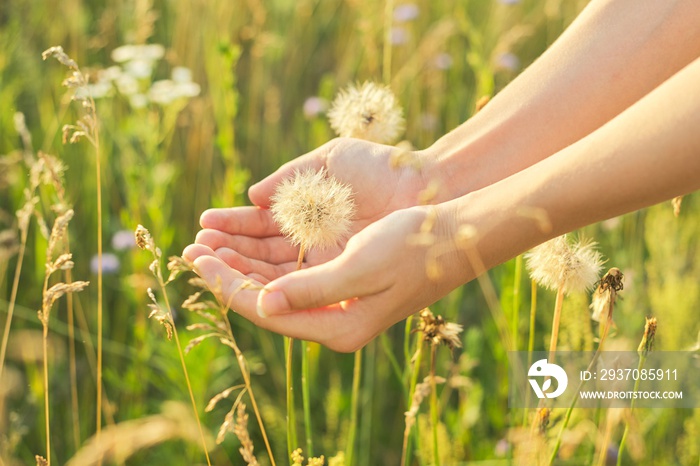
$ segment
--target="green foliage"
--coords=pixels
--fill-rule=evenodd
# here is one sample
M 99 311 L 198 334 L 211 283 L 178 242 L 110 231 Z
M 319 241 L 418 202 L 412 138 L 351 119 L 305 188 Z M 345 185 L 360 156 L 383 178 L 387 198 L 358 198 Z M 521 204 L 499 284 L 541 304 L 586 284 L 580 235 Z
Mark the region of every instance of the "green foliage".
M 143 223 L 156 235 L 165 255 L 178 254 L 196 235 L 199 213 L 211 206 L 244 205 L 246 188 L 292 158 L 333 137 L 323 113 L 303 112 L 307 97 L 329 100 L 349 82 L 382 79 L 383 3 L 366 0 L 231 1 L 133 0 L 129 2 L 5 0 L 0 5 L 0 142 L 0 212 L 0 230 L 17 231 L 14 213 L 21 207 L 29 169 L 39 149 L 55 155 L 69 167 L 65 175 L 66 197 L 76 211 L 69 230 L 76 279 L 95 280 L 90 264 L 97 249 L 94 154 L 86 144 L 62 145 L 61 127 L 76 122 L 80 110 L 64 96 L 65 67 L 40 61 L 42 50 L 60 43 L 93 79 L 114 64 L 110 52 L 127 43 L 163 44 L 166 54 L 138 84 L 144 96 L 154 81 L 167 79 L 175 67 L 187 67 L 202 91 L 196 96 L 140 106 L 115 87 L 96 101 L 102 140 L 105 253 L 114 254 L 119 268 L 105 275 L 104 378 L 107 425 L 159 414 L 164 400 L 189 402 L 176 349 L 158 324 L 148 320 L 147 288 L 154 287 L 147 255 L 111 240 Z M 471 116 L 478 98 L 495 94 L 554 40 L 586 2 L 565 0 L 524 0 L 511 5 L 493 0 L 442 2 L 420 0 L 418 17 L 395 25 L 406 40 L 392 46 L 391 86 L 406 110 L 408 142 L 421 149 Z M 687 349 L 698 341 L 700 207 L 694 195 L 685 199 L 678 219 L 669 203 L 586 228 L 585 234 L 599 242 L 602 253 L 626 275 L 625 290 L 615 312 L 616 330 L 612 338 L 628 348 L 637 347 L 646 314 L 659 317 L 658 345 L 665 350 Z M 435 313 L 465 325 L 462 349 L 438 351 L 436 373 L 448 379 L 438 390 L 441 419 L 438 431 L 443 464 L 468 464 L 483 460 L 510 461 L 523 415 L 507 408 L 507 356 L 479 285 L 475 281 L 457 290 L 433 307 Z M 41 326 L 35 315 L 40 306 L 46 242 L 35 219 L 30 227 L 0 398 L 0 459 L 7 464 L 29 464 L 44 448 L 41 359 Z M 365 349 L 355 464 L 399 464 L 415 346 L 414 339 L 401 323 Z M 57 302 L 50 326 L 52 438 L 56 465 L 65 463 L 95 432 L 95 287 L 74 296 L 78 412 L 71 410 L 69 332 L 66 302 Z M 311 344 L 310 362 L 315 454 L 330 457 L 344 450 L 349 418 L 353 359 Z M 286 458 L 284 357 L 281 337 L 262 331 L 235 315 L 230 318 L 234 334 L 245 355 L 276 459 Z M 636 464 L 697 464 L 700 417 L 691 411 L 640 411 L 637 435 L 647 452 Z M 232 350 L 207 339 L 187 356 L 193 390 L 201 411 L 211 397 L 243 381 Z M 515 261 L 489 273 L 521 349 L 526 347 L 530 290 L 526 272 L 514 299 Z M 587 299 L 576 297 L 564 303 L 562 345 L 591 349 L 598 329 L 587 317 Z M 125 464 L 202 464 L 203 456 L 196 443 L 173 440 L 135 454 Z M 432 457 L 428 403 L 424 402 L 410 440 L 412 464 L 429 465 Z M 193 290 L 182 279 L 169 287 L 175 322 L 184 341 L 190 338 L 184 326 L 200 320 L 178 306 Z M 554 302 L 553 293 L 539 291 L 535 350 L 546 348 Z M 17 256 L 0 256 L 0 322 L 6 319 Z M 579 441 L 562 450 L 562 464 L 587 464 L 593 453 L 591 439 L 582 434 Z M 231 435 L 211 453 L 213 465 L 241 464 L 238 441 Z M 221 402 L 212 412 L 199 415 L 213 437 L 231 406 Z M 606 416 L 587 412 L 574 414 L 570 430 L 580 433 Z M 260 464 L 268 464 L 263 443 L 252 414 L 248 425 Z M 39 209 L 49 215 L 59 196 L 51 186 L 40 189 Z M 14 112 L 24 114 L 32 146 L 16 128 Z M 417 381 L 428 375 L 425 357 Z M 79 445 L 72 440 L 73 425 L 78 425 Z

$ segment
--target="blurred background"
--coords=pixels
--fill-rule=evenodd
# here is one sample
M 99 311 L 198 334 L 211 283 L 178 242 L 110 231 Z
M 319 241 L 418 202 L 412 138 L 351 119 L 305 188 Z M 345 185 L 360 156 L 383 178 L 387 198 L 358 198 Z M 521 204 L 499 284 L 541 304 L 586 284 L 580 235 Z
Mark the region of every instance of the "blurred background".
M 176 350 L 157 323 L 149 320 L 147 288 L 156 286 L 148 268 L 152 257 L 134 247 L 133 231 L 138 223 L 147 227 L 166 256 L 178 253 L 195 238 L 200 212 L 211 206 L 244 205 L 246 188 L 284 163 L 334 137 L 324 114 L 338 90 L 353 82 L 388 80 L 407 117 L 406 142 L 422 149 L 473 115 L 478 99 L 494 95 L 548 47 L 588 2 L 579 0 L 488 0 L 385 2 L 366 0 L 62 0 L 3 0 L 0 4 L 0 328 L 5 328 L 19 254 L 20 236 L 15 212 L 24 205 L 30 170 L 44 151 L 65 163 L 65 194 L 50 184 L 38 187 L 37 215 L 30 221 L 0 392 L 0 464 L 33 464 L 35 454 L 45 454 L 40 309 L 47 241 L 41 224 L 52 225 L 56 203 L 70 203 L 76 212 L 69 229 L 74 278 L 94 283 L 74 298 L 70 319 L 64 299 L 55 304 L 49 331 L 53 463 L 64 464 L 95 433 L 96 225 L 95 149 L 88 143 L 62 144 L 62 125 L 75 123 L 83 113 L 61 84 L 69 71 L 54 60 L 41 61 L 41 52 L 60 44 L 90 78 L 89 90 L 96 102 L 101 143 L 104 247 L 104 421 L 106 426 L 181 411 L 165 401 L 189 402 Z M 676 350 L 698 347 L 700 299 L 700 217 L 696 196 L 685 197 L 678 217 L 669 203 L 586 228 L 580 234 L 597 241 L 610 266 L 620 267 L 626 278 L 610 346 L 636 351 L 647 315 L 658 316 L 657 349 Z M 444 464 L 512 464 L 522 443 L 522 413 L 507 408 L 507 358 L 482 292 L 476 282 L 465 285 L 434 306 L 433 311 L 465 326 L 462 349 L 439 351 L 436 372 L 448 380 L 440 390 L 440 449 Z M 405 369 L 410 365 L 409 334 L 402 322 L 365 348 L 355 465 L 399 464 L 408 400 L 404 397 Z M 311 344 L 311 393 L 315 451 L 328 457 L 344 450 L 349 418 L 353 358 Z M 277 458 L 286 457 L 284 362 L 281 338 L 234 316 L 230 319 L 239 345 L 248 360 L 257 397 Z M 700 414 L 697 410 L 644 410 L 629 442 L 637 465 L 697 465 L 699 460 Z M 200 412 L 212 396 L 242 380 L 231 349 L 207 340 L 186 357 Z M 529 279 L 512 261 L 488 273 L 521 349 L 526 349 L 531 295 Z M 573 417 L 557 464 L 591 464 L 606 413 L 583 409 Z M 598 326 L 590 318 L 587 296 L 571 296 L 566 300 L 559 348 L 594 349 Z M 200 445 L 176 437 L 135 453 L 125 464 L 204 464 Z M 195 335 L 184 327 L 199 319 L 178 306 L 193 290 L 184 279 L 168 287 L 183 345 Z M 553 293 L 540 291 L 537 301 L 535 349 L 544 349 L 549 338 Z M 432 464 L 427 409 L 421 410 L 411 464 Z M 211 452 L 214 465 L 242 464 L 236 438 L 232 434 Z M 231 404 L 222 402 L 210 413 L 200 413 L 206 431 L 215 436 Z M 249 426 L 261 464 L 269 464 L 252 415 Z M 546 437 L 555 436 L 563 413 L 554 413 Z M 609 458 L 614 458 L 622 431 L 619 424 L 612 437 Z M 615 203 L 613 187 L 600 192 Z M 75 369 L 77 385 L 71 390 L 71 364 Z

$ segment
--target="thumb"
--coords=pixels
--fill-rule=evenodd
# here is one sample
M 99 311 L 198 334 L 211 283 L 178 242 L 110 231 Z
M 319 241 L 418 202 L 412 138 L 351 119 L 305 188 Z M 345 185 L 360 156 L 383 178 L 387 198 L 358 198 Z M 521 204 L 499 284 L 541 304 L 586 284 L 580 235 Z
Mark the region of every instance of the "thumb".
M 257 305 L 257 311 L 260 317 L 265 317 L 290 313 L 294 311 L 329 307 L 354 298 L 360 298 L 383 290 L 376 283 L 366 280 L 358 272 L 363 269 L 358 264 L 343 260 L 342 255 L 332 261 L 316 266 L 290 273 L 271 282 L 265 286 L 258 296 Z
M 330 152 L 335 145 L 337 140 L 333 140 L 304 155 L 282 165 L 273 173 L 249 188 L 248 195 L 252 203 L 260 207 L 266 208 L 270 206 L 270 198 L 274 193 L 277 185 L 285 179 L 289 177 L 296 171 L 307 169 L 319 170 L 325 166 L 328 153 Z

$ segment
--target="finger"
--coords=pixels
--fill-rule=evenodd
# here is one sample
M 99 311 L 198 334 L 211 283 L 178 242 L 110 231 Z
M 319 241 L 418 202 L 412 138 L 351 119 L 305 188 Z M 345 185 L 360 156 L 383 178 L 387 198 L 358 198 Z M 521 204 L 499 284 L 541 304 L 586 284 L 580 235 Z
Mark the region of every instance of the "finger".
M 346 309 L 338 305 L 323 309 L 310 310 L 264 319 L 260 318 L 255 310 L 258 290 L 247 288 L 244 284 L 251 283 L 250 279 L 229 267 L 216 257 L 207 254 L 197 257 L 194 262 L 195 270 L 223 303 L 242 316 L 257 325 L 272 331 L 297 338 L 316 341 L 339 351 L 350 351 L 369 339 L 362 336 L 362 324 L 362 313 L 350 308 Z M 252 282 L 253 287 L 258 283 Z
M 336 351 L 351 352 L 358 349 L 374 337 L 382 329 L 375 324 L 376 318 L 369 314 L 369 310 L 376 311 L 376 306 L 372 305 L 368 306 L 358 300 L 350 301 L 321 308 L 301 311 L 265 318 L 261 318 L 256 311 L 256 306 L 258 291 L 254 289 L 248 289 L 242 286 L 251 279 L 255 280 L 252 285 L 266 283 L 252 274 L 247 277 L 223 263 L 210 249 L 200 245 L 193 245 L 186 248 L 183 256 L 192 259 L 197 272 L 212 290 L 221 290 L 218 297 L 225 304 L 239 314 L 262 328 L 296 338 L 318 342 Z
M 242 254 L 234 250 L 227 248 L 220 248 L 215 251 L 216 255 L 231 267 L 246 275 L 253 274 L 257 274 L 264 277 L 266 283 L 295 270 L 296 268 L 296 260 L 291 261 L 281 264 L 271 264 L 266 262 L 253 259 Z
M 205 245 L 197 244 L 190 244 L 183 250 L 182 257 L 190 262 L 194 262 L 198 257 L 205 256 L 216 256 L 216 253 L 212 249 Z
M 273 173 L 258 183 L 250 187 L 248 193 L 251 202 L 260 207 L 267 208 L 270 204 L 270 198 L 274 193 L 278 184 L 285 179 L 289 177 L 296 171 L 307 169 L 311 169 L 317 171 L 324 167 L 326 163 L 327 155 L 337 143 L 337 140 L 333 140 L 308 153 L 282 165 Z
M 265 238 L 259 238 L 237 235 L 232 235 L 219 230 L 209 229 L 199 231 L 194 242 L 198 244 L 203 244 L 216 251 L 221 248 L 233 249 L 242 255 L 250 258 L 274 264 L 279 264 L 294 261 L 298 256 L 298 247 L 294 247 L 286 240 L 280 236 L 276 236 Z
M 196 273 L 205 281 L 208 287 L 217 297 L 223 303 L 235 311 L 249 315 L 255 311 L 257 298 L 259 291 L 256 287 L 261 287 L 261 283 L 257 282 L 225 264 L 220 258 L 204 253 L 193 260 Z
M 262 317 L 284 314 L 297 310 L 316 309 L 354 299 L 380 293 L 388 288 L 389 284 L 372 274 L 372 266 L 360 258 L 352 258 L 348 255 L 342 255 L 338 258 L 323 264 L 298 271 L 282 276 L 266 285 L 260 294 L 257 304 L 257 312 Z
M 209 209 L 202 213 L 200 220 L 200 224 L 202 228 L 219 230 L 231 234 L 238 234 L 255 237 L 269 237 L 279 235 L 279 229 L 273 220 L 271 212 L 267 210 L 252 206 L 245 207 L 221 208 Z

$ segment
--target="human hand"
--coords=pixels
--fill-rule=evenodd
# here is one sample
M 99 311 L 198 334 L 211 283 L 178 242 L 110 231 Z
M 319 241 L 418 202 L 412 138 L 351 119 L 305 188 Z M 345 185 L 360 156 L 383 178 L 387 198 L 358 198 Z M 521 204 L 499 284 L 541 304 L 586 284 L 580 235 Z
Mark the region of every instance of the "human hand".
M 344 352 L 353 351 L 363 346 L 386 328 L 439 299 L 465 280 L 466 267 L 461 262 L 461 255 L 450 251 L 440 255 L 439 265 L 443 272 L 441 280 L 430 280 L 426 268 L 426 256 L 433 244 L 415 240 L 425 224 L 432 224 L 431 235 L 437 244 L 453 245 L 449 238 L 454 229 L 444 215 L 439 215 L 439 207 L 414 207 L 392 213 L 370 225 L 352 237 L 341 254 L 325 263 L 279 276 L 260 290 L 264 282 L 230 266 L 208 247 L 201 245 L 190 245 L 184 252 L 185 257 L 193 262 L 198 273 L 213 289 L 221 289 L 219 299 L 244 317 L 261 327 L 290 336 L 318 342 L 334 350 Z M 247 280 L 254 287 L 242 287 Z
M 418 161 L 420 155 L 390 147 L 356 139 L 340 138 L 329 142 L 315 150 L 284 165 L 274 173 L 250 188 L 249 195 L 252 202 L 262 208 L 246 207 L 211 209 L 203 213 L 200 222 L 203 229 L 197 236 L 196 242 L 216 252 L 219 257 L 232 268 L 262 283 L 266 283 L 296 268 L 297 249 L 281 236 L 269 210 L 270 199 L 279 183 L 297 170 L 301 171 L 310 168 L 314 170 L 326 169 L 328 174 L 352 188 L 356 207 L 356 214 L 351 227 L 351 234 L 355 234 L 373 222 L 398 209 L 416 205 L 421 191 L 426 187 L 425 172 L 409 166 L 392 167 L 392 158 L 401 153 L 412 161 Z M 315 265 L 336 257 L 342 250 L 344 243 L 335 248 L 321 252 L 312 250 L 306 253 L 306 265 Z

